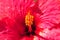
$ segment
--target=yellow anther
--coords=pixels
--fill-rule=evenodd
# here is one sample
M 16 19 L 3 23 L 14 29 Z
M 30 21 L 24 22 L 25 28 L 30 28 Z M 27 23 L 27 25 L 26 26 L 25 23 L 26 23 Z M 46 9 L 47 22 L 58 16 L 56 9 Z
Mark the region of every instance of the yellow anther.
M 29 11 L 28 13 L 25 17 L 25 24 L 30 27 L 33 23 L 34 16 L 31 15 Z

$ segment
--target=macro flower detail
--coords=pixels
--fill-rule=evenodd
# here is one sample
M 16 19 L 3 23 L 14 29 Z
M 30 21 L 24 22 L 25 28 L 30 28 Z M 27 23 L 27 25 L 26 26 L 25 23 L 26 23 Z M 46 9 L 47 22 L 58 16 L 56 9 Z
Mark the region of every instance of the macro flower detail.
M 60 28 L 60 1 L 58 0 L 0 0 L 0 40 L 60 40 L 60 30 L 59 32 Z

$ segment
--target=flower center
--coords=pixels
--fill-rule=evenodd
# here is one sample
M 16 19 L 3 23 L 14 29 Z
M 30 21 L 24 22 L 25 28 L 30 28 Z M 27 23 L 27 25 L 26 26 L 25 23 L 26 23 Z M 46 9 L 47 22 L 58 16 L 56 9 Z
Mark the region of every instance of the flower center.
M 25 25 L 29 27 L 33 24 L 33 22 L 34 16 L 30 14 L 30 12 L 28 12 L 28 13 L 25 17 Z
M 33 31 L 32 30 L 32 28 L 34 17 L 35 16 L 31 15 L 30 10 L 25 17 L 25 24 L 27 27 L 29 32 Z

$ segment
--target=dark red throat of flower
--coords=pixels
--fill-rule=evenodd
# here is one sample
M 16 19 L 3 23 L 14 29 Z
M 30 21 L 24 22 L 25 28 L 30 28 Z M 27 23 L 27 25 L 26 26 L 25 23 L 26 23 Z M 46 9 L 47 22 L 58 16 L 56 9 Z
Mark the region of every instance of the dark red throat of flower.
M 31 30 L 31 25 L 33 25 L 34 16 L 32 15 L 31 14 L 29 10 L 25 17 L 25 24 L 28 28 L 29 30 L 27 31 L 31 32 L 32 28 Z

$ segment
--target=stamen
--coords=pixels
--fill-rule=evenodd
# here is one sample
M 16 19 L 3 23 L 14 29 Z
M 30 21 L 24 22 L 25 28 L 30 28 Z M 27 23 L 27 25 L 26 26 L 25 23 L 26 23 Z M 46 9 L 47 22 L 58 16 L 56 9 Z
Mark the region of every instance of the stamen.
M 31 26 L 33 23 L 34 16 L 30 14 L 30 10 L 27 15 L 25 17 L 25 24 L 29 29 L 30 32 L 32 30 Z
M 27 26 L 31 26 L 33 23 L 34 16 L 31 15 L 29 11 L 28 13 L 25 17 L 25 23 Z

